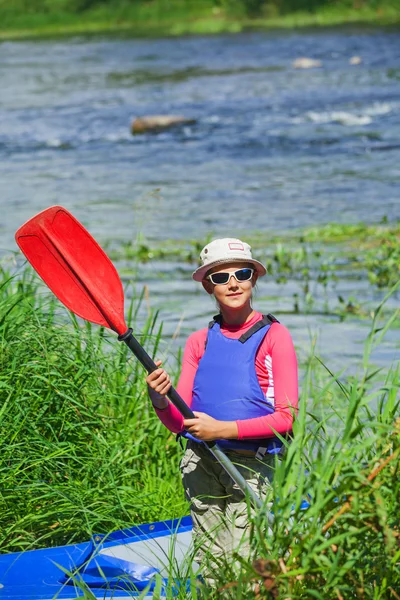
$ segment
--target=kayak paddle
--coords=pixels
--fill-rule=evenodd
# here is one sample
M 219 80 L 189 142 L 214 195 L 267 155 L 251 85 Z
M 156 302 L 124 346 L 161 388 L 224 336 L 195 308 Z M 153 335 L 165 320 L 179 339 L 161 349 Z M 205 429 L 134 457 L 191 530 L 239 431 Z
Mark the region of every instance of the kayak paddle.
M 132 329 L 127 327 L 124 317 L 124 296 L 122 284 L 115 267 L 106 254 L 91 235 L 71 213 L 61 206 L 53 206 L 37 214 L 18 229 L 15 235 L 16 242 L 35 270 L 59 300 L 70 310 L 81 318 L 111 329 L 118 334 L 118 341 L 124 341 L 149 373 L 158 368 L 154 362 L 133 335 Z M 217 442 L 203 442 L 209 450 L 256 508 L 262 508 L 261 501 L 238 470 L 219 447 Z M 172 386 L 167 396 L 185 418 L 195 418 L 194 414 Z

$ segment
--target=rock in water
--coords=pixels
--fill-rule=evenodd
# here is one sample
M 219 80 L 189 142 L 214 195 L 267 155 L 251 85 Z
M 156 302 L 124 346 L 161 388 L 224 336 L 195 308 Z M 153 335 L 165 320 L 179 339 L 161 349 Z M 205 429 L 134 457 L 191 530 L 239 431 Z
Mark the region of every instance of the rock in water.
M 302 69 L 306 69 L 320 67 L 322 66 L 322 62 L 319 60 L 314 59 L 306 57 L 298 57 L 291 65 L 295 68 Z
M 362 63 L 362 58 L 359 56 L 352 56 L 349 60 L 349 64 L 352 65 L 358 65 Z
M 196 120 L 177 115 L 153 115 L 151 116 L 141 117 L 134 119 L 131 125 L 131 130 L 132 134 L 139 134 L 147 132 L 157 132 L 179 125 L 185 125 L 194 124 Z

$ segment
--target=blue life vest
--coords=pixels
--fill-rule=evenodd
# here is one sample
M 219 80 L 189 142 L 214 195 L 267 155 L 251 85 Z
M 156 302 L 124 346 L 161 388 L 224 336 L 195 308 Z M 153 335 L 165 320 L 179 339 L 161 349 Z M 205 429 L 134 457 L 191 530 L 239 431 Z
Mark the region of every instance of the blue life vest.
M 195 376 L 191 409 L 195 411 L 203 412 L 221 421 L 231 421 L 255 418 L 274 413 L 274 407 L 267 401 L 257 378 L 255 367 L 255 359 L 257 351 L 272 323 L 277 321 L 272 315 L 268 315 L 256 323 L 238 339 L 228 338 L 221 333 L 219 314 L 210 324 L 207 339 L 205 352 L 201 359 Z M 244 440 L 217 440 L 221 448 L 233 450 L 252 450 L 260 456 L 266 453 L 279 453 L 284 443 L 276 437 L 271 438 Z M 198 442 L 199 440 L 187 432 L 183 432 L 183 436 Z

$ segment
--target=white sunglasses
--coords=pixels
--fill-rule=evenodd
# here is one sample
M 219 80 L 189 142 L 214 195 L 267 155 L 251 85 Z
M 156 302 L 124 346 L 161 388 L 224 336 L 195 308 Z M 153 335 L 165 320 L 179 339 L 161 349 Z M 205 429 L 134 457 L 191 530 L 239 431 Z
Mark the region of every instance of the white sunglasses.
M 253 277 L 254 269 L 250 268 L 243 268 L 237 270 L 233 272 L 222 272 L 212 273 L 206 277 L 215 285 L 223 285 L 227 284 L 232 276 L 239 282 L 244 282 L 249 280 Z

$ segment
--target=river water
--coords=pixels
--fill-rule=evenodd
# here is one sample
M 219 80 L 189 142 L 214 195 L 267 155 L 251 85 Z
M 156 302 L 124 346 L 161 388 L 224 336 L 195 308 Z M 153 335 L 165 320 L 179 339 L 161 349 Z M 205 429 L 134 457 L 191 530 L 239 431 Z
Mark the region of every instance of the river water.
M 380 30 L 277 32 L 150 40 L 98 38 L 79 38 L 45 41 L 5 42 L 0 44 L 0 106 L 1 256 L 6 259 L 15 249 L 13 233 L 24 220 L 52 204 L 62 204 L 79 218 L 101 243 L 125 243 L 140 235 L 150 244 L 168 239 L 203 239 L 207 236 L 244 236 L 258 230 L 268 242 L 270 235 L 334 221 L 341 223 L 392 221 L 400 219 L 400 33 Z M 318 314 L 290 315 L 295 282 L 282 287 L 267 280 L 259 284 L 260 310 L 277 313 L 290 328 L 300 355 L 307 356 L 313 335 L 318 335 L 320 354 L 337 367 L 345 367 L 360 355 L 369 324 L 352 318 L 341 323 Z M 151 262 L 137 271 L 138 290 L 147 282 L 151 307 L 158 308 L 165 325 L 165 349 L 180 320 L 184 319 L 175 346 L 181 343 L 188 332 L 203 325 L 214 308 L 189 278 L 193 266 Z M 135 116 L 159 114 L 180 114 L 196 119 L 196 124 L 160 133 L 132 137 L 129 125 Z M 373 359 L 387 366 L 400 357 L 398 334 L 391 331 Z M 360 293 L 377 302 L 381 298 L 363 280 L 339 283 L 335 293 Z M 295 69 L 292 62 L 303 55 L 322 61 L 322 67 L 307 70 Z M 360 65 L 349 64 L 353 55 L 361 58 Z M 176 277 L 181 266 L 185 277 Z

